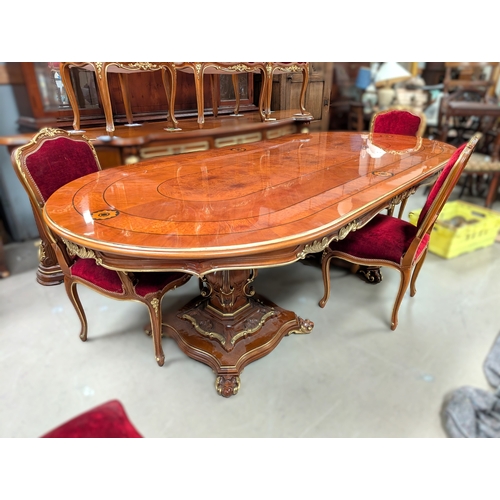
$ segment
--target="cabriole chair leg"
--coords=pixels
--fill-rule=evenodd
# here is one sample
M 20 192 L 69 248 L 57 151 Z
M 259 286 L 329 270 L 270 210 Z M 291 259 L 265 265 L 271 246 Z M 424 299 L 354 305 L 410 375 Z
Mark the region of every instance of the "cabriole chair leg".
M 412 275 L 410 286 L 410 296 L 413 297 L 416 293 L 416 281 L 418 277 L 420 271 L 422 267 L 427 254 L 427 249 L 425 249 L 425 253 L 422 256 L 416 265 Z
M 398 327 L 398 313 L 400 305 L 410 282 L 411 269 L 401 269 L 400 271 L 401 277 L 400 284 L 398 292 L 394 306 L 392 314 L 391 329 L 394 330 Z
M 156 297 L 152 297 L 154 298 L 145 301 L 149 311 L 150 316 L 151 328 L 151 334 L 153 341 L 155 353 L 155 357 L 157 362 L 160 367 L 164 365 L 165 356 L 162 347 L 161 337 L 162 329 L 162 321 L 161 300 Z
M 65 276 L 64 281 L 66 292 L 80 320 L 81 324 L 80 338 L 83 342 L 87 340 L 87 334 L 88 328 L 86 316 L 77 291 L 77 283 L 73 281 L 69 278 Z
M 330 290 L 330 262 L 332 258 L 326 254 L 323 254 L 322 259 L 322 272 L 324 284 L 324 294 L 323 298 L 319 302 L 319 306 L 324 308 L 329 298 Z

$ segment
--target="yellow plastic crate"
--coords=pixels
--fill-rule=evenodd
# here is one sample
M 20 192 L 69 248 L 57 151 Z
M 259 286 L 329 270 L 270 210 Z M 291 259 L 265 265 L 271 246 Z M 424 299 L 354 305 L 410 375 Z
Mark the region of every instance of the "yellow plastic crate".
M 434 226 L 429 243 L 429 250 L 433 253 L 448 259 L 482 248 L 490 246 L 494 243 L 500 227 L 500 213 L 477 205 L 457 200 L 446 203 Z M 416 226 L 421 210 L 409 212 L 409 221 Z

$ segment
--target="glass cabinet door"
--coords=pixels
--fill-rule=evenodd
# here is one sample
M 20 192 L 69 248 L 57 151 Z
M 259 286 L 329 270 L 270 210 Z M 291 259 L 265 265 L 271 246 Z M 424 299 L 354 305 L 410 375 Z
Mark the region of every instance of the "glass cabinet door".
M 238 87 L 240 99 L 240 107 L 243 109 L 253 104 L 253 79 L 255 75 L 252 73 L 242 73 L 238 75 Z M 233 107 L 236 101 L 232 78 L 232 75 L 228 74 L 220 75 L 220 108 L 229 107 Z
M 45 111 L 58 111 L 71 110 L 70 104 L 59 71 L 59 63 L 34 62 L 33 65 L 42 103 Z M 79 105 L 80 109 L 96 109 L 100 108 L 94 72 L 88 71 L 76 67 L 70 69 L 71 77 Z

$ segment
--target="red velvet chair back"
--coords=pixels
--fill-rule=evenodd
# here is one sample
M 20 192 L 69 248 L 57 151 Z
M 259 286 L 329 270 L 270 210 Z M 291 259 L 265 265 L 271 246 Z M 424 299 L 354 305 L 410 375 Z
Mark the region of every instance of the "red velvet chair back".
M 33 138 L 29 143 L 14 150 L 10 156 L 17 176 L 28 194 L 41 238 L 45 241 L 55 243 L 57 240 L 44 222 L 42 211 L 46 201 L 56 190 L 71 181 L 84 175 L 101 170 L 95 149 L 82 134 L 73 134 L 61 129 L 43 128 Z M 68 265 L 72 262 L 72 258 L 63 250 L 64 259 Z
M 425 119 L 423 115 L 418 114 L 411 110 L 399 107 L 401 108 L 392 108 L 375 114 L 372 119 L 370 130 L 373 133 L 381 133 L 413 136 L 418 137 L 422 136 L 425 126 Z
M 481 136 L 478 132 L 469 141 L 458 148 L 449 160 L 432 188 L 422 209 L 417 224 L 418 230 L 418 235 L 423 235 L 431 230 L 441 211 L 447 201 L 458 181 L 475 147 Z
M 41 208 L 52 193 L 62 186 L 75 179 L 96 171 L 100 170 L 100 165 L 95 150 L 88 140 L 82 135 L 71 134 L 65 130 L 45 128 L 38 132 L 28 144 L 17 149 L 12 154 L 13 163 L 16 168 L 18 176 L 23 184 L 28 187 L 28 191 L 36 205 Z

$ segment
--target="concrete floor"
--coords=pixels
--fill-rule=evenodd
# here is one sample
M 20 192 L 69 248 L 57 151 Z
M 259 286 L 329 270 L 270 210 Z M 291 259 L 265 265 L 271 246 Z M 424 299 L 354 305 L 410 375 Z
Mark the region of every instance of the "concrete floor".
M 62 286 L 42 287 L 35 282 L 36 246 L 31 242 L 6 244 L 7 263 L 13 275 L 0 281 L 0 437 L 37 437 L 82 412 L 111 399 L 119 399 L 138 430 L 147 438 L 172 437 L 446 437 L 439 415 L 444 398 L 451 391 L 464 385 L 490 389 L 481 367 L 500 329 L 499 305 L 500 243 L 450 260 L 429 254 L 418 280 L 416 297 L 411 298 L 407 292 L 400 309 L 398 330 L 390 331 L 389 320 L 399 280 L 398 272 L 385 268 L 383 282 L 373 287 L 340 268 L 331 268 L 332 294 L 324 310 L 317 306 L 323 292 L 320 269 L 298 263 L 283 267 L 261 270 L 255 284 L 258 291 L 281 306 L 315 322 L 312 334 L 286 336 L 271 354 L 247 366 L 242 374 L 240 393 L 228 399 L 218 396 L 213 385 L 215 378 L 210 368 L 187 357 L 172 339 L 164 339 L 165 365 L 160 369 L 154 359 L 152 340 L 142 333 L 149 316 L 143 304 L 113 301 L 80 286 L 80 293 L 89 320 L 89 339 L 85 344 L 79 340 L 79 322 Z M 164 312 L 179 307 L 198 293 L 196 279 L 164 297 Z M 424 195 L 419 191 L 410 200 L 407 211 L 424 205 Z M 500 201 L 492 207 L 500 212 Z

